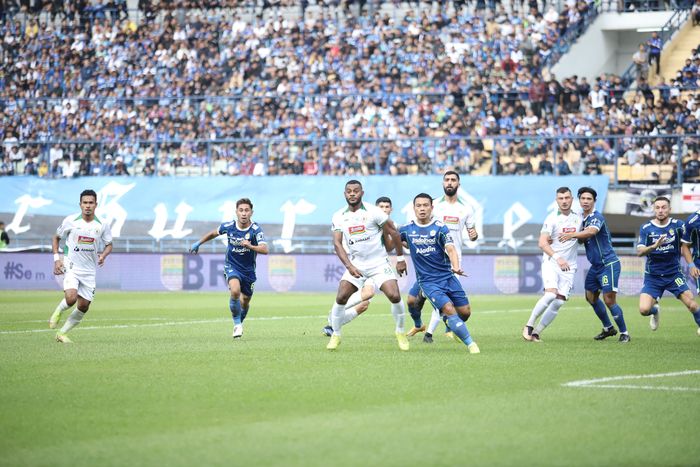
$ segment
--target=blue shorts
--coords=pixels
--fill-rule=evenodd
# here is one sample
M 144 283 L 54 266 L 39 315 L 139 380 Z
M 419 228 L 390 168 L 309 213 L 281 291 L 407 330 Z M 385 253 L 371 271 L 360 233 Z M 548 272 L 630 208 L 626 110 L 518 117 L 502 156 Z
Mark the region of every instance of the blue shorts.
M 255 279 L 251 280 L 248 276 L 241 273 L 232 265 L 226 264 L 224 267 L 224 274 L 227 284 L 227 286 L 231 279 L 238 279 L 240 283 L 241 293 L 249 297 L 252 297 L 254 291 L 254 287 Z
M 604 293 L 617 292 L 621 268 L 620 260 L 606 265 L 595 267 L 591 267 L 586 276 L 585 281 L 585 290 L 593 292 L 601 291 Z
M 418 297 L 421 291 L 420 286 L 420 285 L 416 280 L 412 286 L 409 291 L 408 293 L 409 295 L 414 297 Z
M 439 282 L 424 282 L 420 284 L 421 289 L 426 297 L 436 309 L 441 311 L 444 306 L 450 302 L 456 307 L 464 306 L 470 304 L 467 296 L 458 279 L 452 275 L 450 278 Z
M 673 276 L 664 277 L 645 274 L 644 279 L 644 284 L 641 292 L 649 295 L 658 300 L 662 296 L 664 291 L 666 290 L 673 294 L 677 298 L 683 293 L 689 289 L 684 276 L 680 272 Z

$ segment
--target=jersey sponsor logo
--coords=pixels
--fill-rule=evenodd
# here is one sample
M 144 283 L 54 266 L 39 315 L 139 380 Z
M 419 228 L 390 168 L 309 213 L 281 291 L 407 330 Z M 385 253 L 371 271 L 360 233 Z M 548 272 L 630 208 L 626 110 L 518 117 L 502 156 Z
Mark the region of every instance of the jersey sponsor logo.
M 89 237 L 80 235 L 78 237 L 77 243 L 80 245 L 89 245 L 94 244 L 95 240 L 93 237 Z
M 576 227 L 563 227 L 562 230 L 563 233 L 573 233 L 577 231 Z
M 360 225 L 356 226 L 351 226 L 348 228 L 349 234 L 353 236 L 356 235 L 360 235 L 366 232 L 366 230 L 365 225 Z
M 459 222 L 459 218 L 455 216 L 449 216 L 445 215 L 447 216 L 443 216 L 443 222 L 446 224 L 458 224 Z

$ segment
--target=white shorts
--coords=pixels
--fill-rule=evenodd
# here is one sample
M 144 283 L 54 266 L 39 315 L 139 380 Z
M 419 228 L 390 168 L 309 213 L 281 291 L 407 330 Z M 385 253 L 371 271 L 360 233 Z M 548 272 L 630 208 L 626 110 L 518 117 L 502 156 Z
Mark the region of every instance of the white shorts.
M 346 270 L 341 279 L 351 283 L 358 289 L 362 289 L 364 285 L 372 285 L 376 288 L 381 288 L 384 282 L 391 280 L 397 280 L 394 270 L 388 257 L 387 257 L 385 262 L 368 269 L 359 269 L 362 275 L 360 278 L 354 277 Z
M 75 289 L 77 290 L 79 296 L 88 301 L 92 302 L 94 296 L 96 283 L 94 273 L 81 273 L 70 270 L 65 272 L 63 286 L 64 290 Z
M 576 270 L 563 271 L 555 261 L 543 261 L 541 270 L 544 289 L 556 289 L 558 294 L 568 298 L 568 297 L 572 289 Z

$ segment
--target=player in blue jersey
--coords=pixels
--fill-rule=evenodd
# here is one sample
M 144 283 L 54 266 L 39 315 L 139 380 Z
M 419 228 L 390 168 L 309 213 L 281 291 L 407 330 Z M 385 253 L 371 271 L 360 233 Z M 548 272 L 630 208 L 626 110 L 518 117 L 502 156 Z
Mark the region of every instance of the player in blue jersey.
M 592 188 L 588 187 L 583 187 L 578 190 L 579 203 L 583 211 L 582 231 L 573 233 L 564 233 L 560 236 L 560 240 L 578 239 L 584 243 L 587 257 L 591 265 L 585 280 L 585 288 L 586 300 L 590 303 L 603 326 L 602 332 L 594 337 L 595 340 L 602 340 L 618 334 L 609 318 L 605 308 L 607 305 L 620 331 L 619 342 L 630 342 L 630 337 L 624 319 L 623 312 L 616 299 L 621 268 L 619 259 L 613 249 L 610 234 L 605 219 L 601 213 L 594 208 L 598 193 Z M 602 290 L 603 302 L 599 299 Z
M 659 327 L 659 312 L 658 301 L 666 290 L 670 292 L 684 304 L 692 314 L 695 321 L 699 327 L 697 332 L 700 336 L 700 307 L 693 298 L 681 269 L 680 257 L 682 253 L 689 264 L 693 263 L 688 243 L 683 243 L 682 239 L 687 237 L 684 222 L 670 217 L 670 200 L 665 197 L 657 197 L 653 204 L 655 218 L 640 228 L 640 235 L 637 247 L 638 256 L 647 256 L 645 268 L 644 284 L 641 292 L 639 306 L 640 313 L 644 316 L 650 316 L 650 327 L 654 331 Z
M 695 283 L 696 289 L 696 293 L 700 295 L 700 211 L 697 211 L 686 219 L 685 226 L 686 236 L 681 240 L 685 243 L 691 245 L 692 251 L 693 263 L 689 263 L 689 272 Z
M 401 239 L 410 250 L 418 283 L 423 294 L 442 315 L 449 328 L 467 347 L 470 353 L 480 353 L 479 347 L 470 335 L 465 322 L 471 314 L 470 304 L 465 292 L 455 275 L 463 275 L 456 248 L 447 226 L 442 222 L 432 219 L 433 203 L 430 195 L 421 192 L 414 199 L 413 204 L 416 220 L 399 228 Z
M 241 198 L 236 203 L 236 212 L 237 220 L 223 223 L 216 229 L 211 231 L 190 247 L 190 253 L 197 254 L 200 245 L 221 235 L 226 235 L 228 245 L 224 270 L 224 275 L 230 291 L 229 307 L 233 318 L 234 326 L 232 335 L 234 339 L 241 338 L 243 334 L 243 322 L 249 311 L 250 302 L 254 291 L 254 284 L 256 280 L 256 260 L 257 254 L 268 254 L 269 251 L 262 228 L 252 221 L 253 205 L 249 198 Z

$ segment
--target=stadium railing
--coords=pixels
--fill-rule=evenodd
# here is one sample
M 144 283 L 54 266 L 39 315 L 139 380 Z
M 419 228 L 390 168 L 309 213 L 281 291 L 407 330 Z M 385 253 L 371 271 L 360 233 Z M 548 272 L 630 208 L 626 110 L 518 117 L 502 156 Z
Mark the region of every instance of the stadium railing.
M 187 253 L 190 246 L 198 238 L 188 237 L 180 239 L 166 239 L 156 240 L 151 237 L 145 237 L 123 236 L 114 240 L 114 251 L 124 253 Z M 541 251 L 537 245 L 537 239 L 531 238 L 525 238 L 515 242 L 509 241 L 499 237 L 484 237 L 479 240 L 473 248 L 463 247 L 463 254 L 540 254 Z M 289 239 L 282 239 L 278 237 L 268 237 L 268 244 L 270 248 L 270 254 L 334 254 L 332 236 L 294 236 L 293 241 L 293 251 L 285 250 L 283 246 L 289 244 Z M 24 236 L 14 236 L 11 248 L 6 248 L 1 252 L 51 252 L 51 237 Z M 613 243 L 618 254 L 635 254 L 635 239 L 630 237 L 613 237 Z M 206 243 L 200 247 L 199 253 L 207 253 L 224 254 L 227 248 L 225 244 L 216 240 Z
M 411 138 L 264 138 L 173 140 L 67 140 L 23 141 L 19 143 L 25 153 L 36 155 L 35 167 L 50 166 L 51 147 L 62 147 L 63 153 L 62 164 L 79 153 L 92 154 L 91 170 L 81 175 L 105 175 L 105 167 L 112 165 L 116 159 L 123 158 L 131 176 L 190 176 L 239 175 L 241 171 L 230 172 L 226 164 L 240 165 L 241 161 L 258 162 L 264 167 L 257 175 L 279 174 L 284 164 L 314 162 L 317 170 L 305 176 L 329 174 L 323 168 L 332 157 L 340 164 L 347 164 L 349 156 L 356 155 L 370 175 L 392 173 L 391 167 L 402 163 L 407 170 L 398 174 L 442 173 L 447 167 L 457 167 L 464 173 L 476 175 L 537 174 L 540 161 L 548 161 L 552 167 L 550 174 L 560 175 L 556 165 L 563 159 L 573 174 L 607 174 L 613 187 L 633 182 L 663 183 L 678 186 L 683 182 L 683 166 L 691 151 L 700 150 L 700 137 L 696 134 L 669 134 L 665 135 L 557 135 L 553 136 L 537 135 L 508 136 L 492 135 L 481 137 L 457 136 Z M 26 159 L 15 161 L 15 175 L 24 174 Z M 461 153 L 457 149 L 461 140 L 473 148 Z M 79 176 L 80 159 L 73 163 L 73 176 Z M 416 154 L 419 149 L 425 156 L 424 165 L 420 166 Z M 182 157 L 181 148 L 186 145 L 191 148 L 188 158 Z M 331 149 L 344 152 L 342 157 L 330 153 Z M 529 150 L 513 149 L 527 143 Z M 169 171 L 163 171 L 161 164 L 167 164 Z M 596 153 L 594 161 L 590 153 Z

